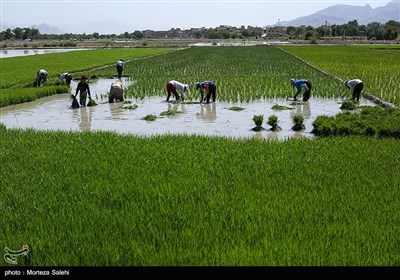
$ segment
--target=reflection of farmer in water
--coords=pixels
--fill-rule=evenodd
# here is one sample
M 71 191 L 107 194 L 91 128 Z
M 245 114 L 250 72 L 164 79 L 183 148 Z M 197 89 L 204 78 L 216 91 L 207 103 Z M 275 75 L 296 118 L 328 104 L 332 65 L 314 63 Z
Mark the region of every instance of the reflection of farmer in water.
M 201 118 L 207 122 L 211 122 L 215 120 L 216 120 L 216 103 L 213 103 L 209 104 L 204 104 L 200 106 L 200 115 L 199 113 L 200 118 Z
M 81 131 L 90 131 L 91 129 L 91 121 L 92 117 L 91 114 L 91 110 L 88 108 L 82 108 L 79 110 L 80 114 L 80 121 L 79 126 Z
M 307 102 L 303 103 L 305 104 L 297 105 L 293 106 L 296 107 L 296 110 L 291 110 L 290 115 L 292 117 L 296 115 L 300 115 L 304 116 L 304 119 L 308 119 L 311 115 L 310 104 Z

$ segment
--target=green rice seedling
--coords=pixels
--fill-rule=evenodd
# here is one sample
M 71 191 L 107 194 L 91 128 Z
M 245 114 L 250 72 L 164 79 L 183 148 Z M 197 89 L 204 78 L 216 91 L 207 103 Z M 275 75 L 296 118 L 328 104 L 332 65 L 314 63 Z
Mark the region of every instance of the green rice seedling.
M 35 266 L 218 266 L 399 266 L 399 230 L 397 220 L 400 216 L 399 140 L 391 138 L 359 137 L 340 137 L 293 139 L 282 141 L 260 141 L 256 139 L 235 139 L 216 137 L 173 135 L 144 137 L 110 132 L 53 132 L 4 128 L 0 129 L 0 157 L 2 162 L 0 199 L 1 215 L 0 224 L 3 246 L 15 250 L 23 244 L 29 244 L 31 259 L 17 264 Z
M 399 64 L 400 66 L 399 45 L 389 45 L 381 47 L 370 45 L 359 46 L 354 45 L 350 46 L 285 46 L 280 47 L 328 73 L 327 75 L 335 76 L 343 80 L 354 78 L 358 78 L 364 81 L 364 92 L 370 93 L 396 105 L 400 105 L 400 83 L 397 81 L 400 74 Z M 341 90 L 335 96 L 340 97 L 348 96 L 352 93 L 348 90 L 347 93 L 342 90 L 344 88 L 343 83 L 335 83 L 331 85 Z M 317 88 L 317 82 L 314 83 Z
M 125 105 L 121 107 L 122 109 L 129 110 L 134 110 L 138 108 L 138 105 L 134 104 L 129 104 L 131 105 Z
M 174 109 L 173 110 L 169 110 L 161 112 L 160 115 L 161 116 L 173 116 L 179 113 L 183 113 L 180 111 L 178 111 Z
M 293 126 L 292 125 L 292 130 L 296 131 L 300 131 L 305 129 L 304 120 L 304 116 L 302 115 L 296 115 L 292 116 Z
M 246 108 L 237 106 L 233 106 L 226 109 L 234 111 L 239 111 L 246 110 L 244 109 Z
M 73 95 L 71 95 L 72 103 L 71 108 L 75 109 L 80 107 L 79 102 L 78 102 L 76 97 Z
M 264 119 L 264 115 L 254 115 L 253 118 L 253 122 L 255 123 L 256 127 L 255 127 L 251 130 L 258 131 L 263 130 L 262 124 Z
M 274 110 L 278 111 L 285 110 L 293 110 L 296 108 L 292 107 L 284 106 L 276 104 L 272 106 L 271 109 Z
M 281 128 L 278 124 L 279 120 L 278 122 L 278 117 L 275 115 L 270 115 L 268 119 L 267 124 L 271 126 L 270 130 L 273 131 L 277 131 L 281 130 Z
M 142 118 L 142 120 L 151 121 L 155 121 L 157 118 L 157 116 L 153 114 L 150 114 L 146 115 L 146 116 Z
M 130 104 L 133 102 L 129 100 L 125 100 L 124 102 L 123 100 L 123 104 Z
M 74 76 L 74 81 L 84 73 L 93 72 L 88 74 L 91 78 L 100 77 L 99 73 L 95 73 L 91 69 L 112 63 L 121 58 L 127 61 L 132 59 L 175 50 L 172 48 L 161 48 L 141 49 L 137 48 L 135 49 L 119 49 L 76 51 L 61 53 L 53 53 L 33 56 L 15 57 L 5 58 L 1 60 L 2 68 L 0 72 L 0 106 L 5 106 L 34 100 L 41 97 L 59 93 L 66 93 L 70 90 L 67 86 L 63 85 L 58 86 L 59 80 L 55 75 L 69 69 Z M 32 81 L 36 75 L 36 71 L 41 68 L 46 69 L 50 75 L 45 86 L 32 88 Z M 62 90 L 61 92 L 52 90 L 56 86 Z M 108 67 L 113 69 L 115 73 L 115 67 Z M 27 90 L 20 90 L 25 88 Z
M 348 99 L 343 101 L 341 106 L 340 109 L 343 110 L 355 110 L 357 107 L 357 102 L 354 100 Z
M 96 100 L 94 100 L 91 98 L 90 97 L 87 105 L 88 107 L 97 106 L 98 104 L 94 101 Z
M 311 132 L 319 136 L 329 136 L 360 135 L 384 137 L 400 138 L 400 109 L 385 109 L 378 107 L 362 107 L 360 114 L 348 112 L 342 112 L 333 117 L 323 116 L 318 116 L 313 123 L 313 129 Z

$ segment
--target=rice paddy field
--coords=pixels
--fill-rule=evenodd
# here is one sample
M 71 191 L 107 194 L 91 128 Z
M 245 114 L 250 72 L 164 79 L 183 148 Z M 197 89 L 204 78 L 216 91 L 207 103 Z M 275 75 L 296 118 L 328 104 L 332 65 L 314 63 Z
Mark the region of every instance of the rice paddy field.
M 0 229 L 0 246 L 17 250 L 27 243 L 30 253 L 18 257 L 18 265 L 41 266 L 400 266 L 400 188 L 400 141 L 393 137 L 345 136 L 287 139 L 282 141 L 179 135 L 153 136 L 147 137 L 109 132 L 83 132 L 41 131 L 29 129 L 11 129 L 0 123 L 0 159 L 2 163 L 0 174 Z M 314 84 L 312 97 L 350 97 L 350 92 L 336 79 L 319 71 L 279 48 L 261 47 L 203 47 L 183 49 L 160 49 L 156 53 L 136 54 L 134 50 L 122 58 L 122 50 L 101 50 L 102 58 L 89 65 L 83 58 L 68 70 L 78 76 L 83 73 L 89 76 L 108 77 L 116 75 L 114 61 L 121 58 L 130 59 L 147 56 L 127 63 L 123 74 L 136 81 L 127 90 L 127 96 L 144 99 L 151 96 L 165 96 L 165 82 L 174 79 L 187 83 L 192 87 L 187 100 L 197 100 L 198 94 L 193 90 L 194 83 L 201 80 L 215 80 L 218 86 L 217 101 L 249 103 L 268 98 L 284 98 L 294 93 L 288 83 L 291 78 L 309 78 Z M 24 97 L 33 91 L 53 88 L 63 91 L 55 82 L 56 73 L 48 71 L 51 78 L 48 85 L 33 89 L 25 85 L 34 78 L 39 62 L 28 72 L 21 71 L 20 82 L 1 79 L 0 97 L 2 106 L 25 101 Z M 381 51 L 382 63 L 394 64 L 392 54 L 398 51 Z M 56 56 L 58 62 L 67 60 L 69 53 L 32 56 L 45 62 L 45 56 Z M 13 58 L 13 67 L 23 67 L 26 58 Z M 326 47 L 316 47 L 314 53 L 316 57 Z M 355 51 L 357 47 L 343 48 L 343 53 Z M 61 70 L 57 65 L 49 64 L 45 68 Z M 363 60 L 354 58 L 354 65 L 363 64 Z M 8 57 L 0 63 L 9 65 Z M 2 259 L 1 266 L 11 266 Z
M 361 79 L 365 84 L 364 90 L 384 99 L 399 106 L 400 102 L 400 85 L 399 81 L 400 73 L 400 45 L 394 45 L 385 46 L 381 45 L 366 46 L 303 46 L 299 47 L 285 46 L 281 48 L 285 50 L 321 69 L 344 80 L 353 79 Z

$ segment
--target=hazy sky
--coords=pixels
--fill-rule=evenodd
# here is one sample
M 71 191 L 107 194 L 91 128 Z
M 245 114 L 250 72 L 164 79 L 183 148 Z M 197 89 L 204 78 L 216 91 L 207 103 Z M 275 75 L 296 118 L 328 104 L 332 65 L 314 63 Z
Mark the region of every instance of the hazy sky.
M 86 25 L 89 29 L 90 23 L 110 20 L 120 23 L 110 27 L 118 34 L 128 31 L 151 29 L 156 30 L 168 30 L 172 28 L 188 29 L 192 27 L 215 27 L 220 25 L 243 26 L 262 26 L 275 24 L 278 20 L 283 21 L 291 20 L 301 16 L 309 15 L 327 7 L 338 4 L 346 4 L 358 6 L 363 6 L 367 4 L 374 8 L 386 5 L 390 0 L 352 1 L 338 1 L 328 0 L 322 1 L 312 0 L 270 1 L 272 0 L 244 1 L 235 0 L 231 1 L 214 1 L 210 0 L 186 1 L 181 0 L 171 1 L 165 0 L 151 1 L 120 0 L 112 1 L 96 0 L 38 0 L 0 0 L 1 16 L 1 23 L 24 27 L 30 27 L 31 25 L 44 23 L 57 27 L 66 32 L 74 32 L 78 25 L 84 31 Z

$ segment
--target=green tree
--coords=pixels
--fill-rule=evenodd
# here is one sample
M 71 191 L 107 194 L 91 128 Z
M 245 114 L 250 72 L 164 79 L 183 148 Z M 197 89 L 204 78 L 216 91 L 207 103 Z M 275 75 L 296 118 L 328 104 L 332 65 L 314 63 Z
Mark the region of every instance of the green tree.
M 396 31 L 400 29 L 400 22 L 397 22 L 393 20 L 390 20 L 384 24 L 384 36 L 383 34 L 384 39 L 389 40 L 393 40 L 397 38 L 398 36 L 398 31 Z
M 3 30 L 4 34 L 4 38 L 5 40 L 9 40 L 13 38 L 14 38 L 14 34 L 10 28 L 7 28 L 4 32 Z
M 135 30 L 132 35 L 133 38 L 136 39 L 142 39 L 143 37 L 143 33 L 141 31 L 137 30 Z
M 18 28 L 15 28 L 12 30 L 15 35 L 15 37 L 17 40 L 21 40 L 23 36 L 24 30 L 22 28 L 16 27 Z
M 354 20 L 349 22 L 345 25 L 346 29 L 346 36 L 357 36 L 359 31 L 359 28 L 357 20 Z
M 374 38 L 377 40 L 379 40 L 383 39 L 384 30 L 382 24 L 378 22 L 372 22 L 367 25 L 367 33 L 368 39 L 370 39 Z

